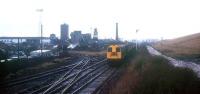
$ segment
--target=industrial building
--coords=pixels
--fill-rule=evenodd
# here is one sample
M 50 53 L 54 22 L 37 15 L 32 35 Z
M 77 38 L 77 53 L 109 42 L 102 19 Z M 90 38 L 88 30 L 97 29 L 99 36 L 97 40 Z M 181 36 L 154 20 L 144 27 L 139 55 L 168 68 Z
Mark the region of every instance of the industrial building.
M 82 34 L 82 40 L 88 42 L 91 40 L 91 34 L 89 33 L 85 33 L 87 34 Z
M 69 38 L 69 28 L 68 24 L 64 24 L 66 23 L 62 24 L 61 25 L 60 30 L 61 28 L 61 32 L 60 35 L 61 33 L 60 38 L 61 42 L 66 42 Z
M 58 41 L 58 39 L 55 34 L 50 34 L 50 42 L 51 44 L 56 45 Z
M 79 43 L 82 36 L 81 33 L 81 31 L 75 31 L 70 34 L 71 38 L 71 42 L 74 44 L 75 44 Z
M 70 34 L 71 36 L 71 43 L 74 44 L 79 44 L 80 41 L 89 43 L 92 39 L 91 36 L 91 34 L 90 33 L 82 34 L 81 31 L 75 31 Z

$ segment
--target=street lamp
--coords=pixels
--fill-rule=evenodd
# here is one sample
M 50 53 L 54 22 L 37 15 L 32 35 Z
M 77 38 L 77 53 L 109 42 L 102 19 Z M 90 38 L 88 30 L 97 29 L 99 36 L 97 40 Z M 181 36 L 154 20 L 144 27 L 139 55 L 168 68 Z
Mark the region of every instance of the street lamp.
M 42 57 L 43 51 L 42 53 L 43 47 L 43 30 L 42 19 L 42 15 L 43 9 L 37 9 L 36 11 L 40 13 L 40 16 L 39 21 L 41 34 L 40 41 L 41 41 L 40 44 L 41 55 Z

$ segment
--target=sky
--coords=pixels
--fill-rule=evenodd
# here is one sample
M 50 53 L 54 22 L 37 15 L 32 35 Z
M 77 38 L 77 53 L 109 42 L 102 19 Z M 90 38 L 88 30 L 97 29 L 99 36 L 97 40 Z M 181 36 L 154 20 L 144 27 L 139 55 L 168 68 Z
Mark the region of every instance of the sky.
M 191 34 L 200 32 L 200 0 L 0 0 L 0 36 L 40 36 L 40 28 L 39 26 L 40 20 L 45 28 L 43 28 L 44 36 L 48 36 L 52 33 L 56 34 L 56 36 L 60 37 L 60 25 L 66 22 L 69 26 L 69 32 L 73 32 L 75 30 L 80 30 L 84 33 L 92 33 L 94 28 L 97 28 L 99 34 L 99 38 L 115 38 L 115 23 L 118 22 L 119 24 L 119 36 L 122 40 L 143 39 L 148 39 L 152 38 L 161 39 L 170 39 L 179 37 Z M 36 9 L 43 9 L 42 13 L 37 12 Z M 139 29 L 138 33 L 136 35 L 136 29 Z

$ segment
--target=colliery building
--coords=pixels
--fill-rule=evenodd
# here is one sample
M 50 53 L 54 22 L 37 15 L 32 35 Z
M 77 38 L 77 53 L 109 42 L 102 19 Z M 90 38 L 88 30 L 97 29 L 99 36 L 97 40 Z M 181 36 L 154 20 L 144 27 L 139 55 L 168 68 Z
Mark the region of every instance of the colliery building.
M 91 41 L 92 37 L 91 39 L 91 34 L 90 33 L 82 34 L 81 31 L 75 31 L 70 34 L 71 38 L 71 43 L 74 44 L 79 44 L 81 42 L 87 42 L 87 43 Z
M 76 44 L 78 44 L 79 43 L 82 36 L 81 31 L 75 31 L 70 34 L 71 38 L 71 43 Z
M 60 34 L 60 39 L 62 42 L 66 42 L 69 38 L 69 28 L 68 24 L 67 24 L 63 23 L 65 24 L 61 24 L 60 30 L 61 28 L 61 34 L 60 32 L 61 36 Z

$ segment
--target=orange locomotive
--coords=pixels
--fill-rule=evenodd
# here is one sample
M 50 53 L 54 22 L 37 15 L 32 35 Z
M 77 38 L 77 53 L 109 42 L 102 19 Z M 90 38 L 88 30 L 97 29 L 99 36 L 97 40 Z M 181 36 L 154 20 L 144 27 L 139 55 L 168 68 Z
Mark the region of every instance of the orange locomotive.
M 123 60 L 124 56 L 123 49 L 123 45 L 110 45 L 109 47 L 108 45 L 107 52 L 107 60 L 112 63 L 121 62 L 119 61 Z

